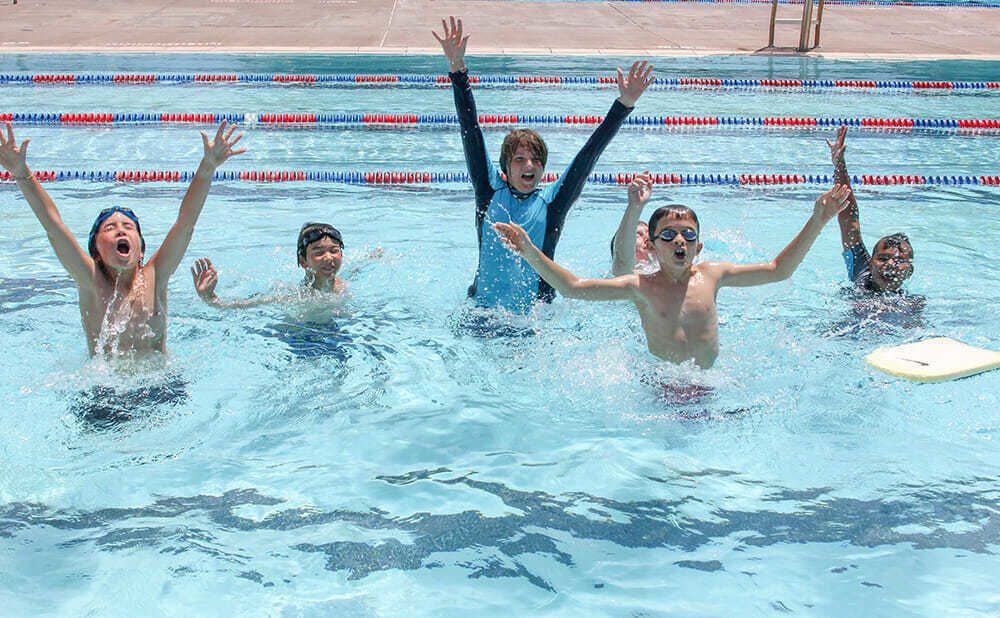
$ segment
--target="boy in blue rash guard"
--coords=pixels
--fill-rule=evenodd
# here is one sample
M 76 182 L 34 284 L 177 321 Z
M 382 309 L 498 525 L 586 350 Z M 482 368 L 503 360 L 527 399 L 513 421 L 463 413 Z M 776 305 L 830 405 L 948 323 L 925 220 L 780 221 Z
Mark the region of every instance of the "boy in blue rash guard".
M 645 62 L 633 64 L 627 77 L 618 69 L 619 98 L 613 104 L 606 117 L 559 180 L 543 189 L 538 188 L 547 159 L 547 149 L 538 134 L 530 130 L 517 130 L 510 133 L 502 145 L 500 165 L 506 181 L 488 158 L 464 59 L 468 36 L 463 36 L 462 20 L 451 17 L 449 21 L 443 20 L 444 37 L 432 32 L 442 47 L 450 65 L 450 76 L 461 129 L 466 162 L 476 196 L 476 224 L 479 249 L 479 262 L 476 276 L 468 292 L 479 307 L 500 307 L 518 313 L 525 313 L 536 300 L 551 302 L 556 292 L 532 268 L 508 252 L 495 234 L 489 234 L 484 224 L 498 221 L 513 222 L 521 225 L 546 256 L 553 257 L 568 210 L 580 195 L 587 177 L 601 154 L 652 80 L 652 67 Z
M 838 215 L 843 250 L 849 277 L 858 289 L 881 293 L 901 291 L 902 285 L 913 274 L 913 248 L 905 234 L 897 233 L 881 238 L 873 248 L 874 255 L 870 255 L 865 247 L 861 236 L 858 206 L 852 191 L 847 208 Z M 835 143 L 827 140 L 835 168 L 834 183 L 850 187 L 850 181 L 844 157 L 847 126 L 840 126 Z

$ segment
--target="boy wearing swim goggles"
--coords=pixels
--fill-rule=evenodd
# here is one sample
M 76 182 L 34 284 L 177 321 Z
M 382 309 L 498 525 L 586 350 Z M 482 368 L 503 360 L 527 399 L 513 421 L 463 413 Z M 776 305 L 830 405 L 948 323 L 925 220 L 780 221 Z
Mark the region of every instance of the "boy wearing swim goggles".
M 129 209 L 116 206 L 102 210 L 96 218 L 89 235 L 87 253 L 83 250 L 63 222 L 55 205 L 26 164 L 27 139 L 18 147 L 10 121 L 6 123 L 6 137 L 0 130 L 0 165 L 10 173 L 46 232 L 57 257 L 76 283 L 79 293 L 79 306 L 90 355 L 143 355 L 154 351 L 165 352 L 166 329 L 167 283 L 183 257 L 206 199 L 215 169 L 232 156 L 245 151 L 232 149 L 242 136 L 231 137 L 236 127 L 222 121 L 213 141 L 202 131 L 204 155 L 187 191 L 183 197 L 177 219 L 158 251 L 144 264 L 145 244 L 137 216 Z
M 344 243 L 340 232 L 331 225 L 323 223 L 306 223 L 300 230 L 297 243 L 297 262 L 306 272 L 303 285 L 315 291 L 340 294 L 346 291 L 347 285 L 345 280 L 337 276 L 343 263 L 343 255 Z M 205 303 L 218 308 L 243 308 L 290 300 L 286 297 L 275 296 L 223 301 L 216 295 L 215 290 L 218 280 L 218 273 L 208 258 L 199 258 L 191 269 L 195 287 L 199 296 Z
M 842 240 L 843 256 L 847 265 L 849 278 L 855 283 L 856 288 L 878 293 L 899 292 L 905 282 L 913 274 L 913 248 L 905 234 L 897 233 L 879 239 L 873 248 L 873 254 L 869 254 L 863 242 L 860 230 L 859 211 L 853 192 L 847 207 L 838 216 Z M 835 143 L 827 139 L 835 169 L 834 182 L 850 187 L 850 181 L 844 156 L 847 126 L 840 126 Z
M 492 226 L 510 250 L 520 255 L 547 281 L 564 296 L 589 300 L 631 300 L 638 309 L 650 352 L 662 359 L 677 363 L 692 361 L 701 368 L 711 368 L 718 354 L 718 320 L 715 300 L 718 289 L 725 286 L 746 287 L 786 280 L 798 266 L 825 224 L 847 206 L 851 190 L 843 185 L 836 185 L 816 200 L 813 213 L 802 230 L 773 261 L 754 264 L 737 264 L 726 262 L 693 262 L 702 249 L 699 224 L 695 213 L 687 206 L 673 205 L 660 207 L 652 213 L 648 225 L 652 235 L 646 247 L 655 254 L 660 270 L 649 274 L 630 273 L 611 279 L 580 279 L 548 258 L 535 246 L 522 228 L 516 224 L 496 223 Z

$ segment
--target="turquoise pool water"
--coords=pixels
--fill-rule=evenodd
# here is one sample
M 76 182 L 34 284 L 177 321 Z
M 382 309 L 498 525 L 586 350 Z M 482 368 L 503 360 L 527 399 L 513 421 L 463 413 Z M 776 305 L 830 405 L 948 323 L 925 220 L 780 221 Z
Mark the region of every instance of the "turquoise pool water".
M 0 599 L 10 615 L 230 614 L 307 616 L 454 615 L 655 615 L 990 616 L 1000 612 L 995 590 L 1000 422 L 1000 372 L 938 385 L 912 384 L 869 370 L 861 357 L 875 347 L 942 335 L 998 349 L 998 189 L 975 186 L 856 186 L 866 242 L 901 228 L 914 240 L 917 267 L 909 291 L 927 298 L 919 321 L 881 319 L 857 308 L 848 294 L 835 224 L 831 224 L 788 283 L 719 292 L 721 355 L 712 371 L 660 365 L 645 352 L 635 310 L 625 304 L 589 304 L 562 299 L 524 319 L 538 335 L 519 339 L 469 337 L 456 327 L 476 261 L 471 188 L 459 183 L 419 186 L 222 182 L 214 185 L 185 262 L 170 282 L 169 360 L 129 376 L 86 354 L 74 287 L 15 187 L 0 182 L 0 345 L 5 351 L 0 449 Z M 0 112 L 213 111 L 450 113 L 449 89 L 226 85 L 78 86 L 0 86 Z M 624 128 L 607 150 L 596 172 L 650 169 L 686 173 L 830 173 L 826 130 L 717 129 L 694 131 Z M 245 127 L 247 152 L 224 169 L 463 171 L 457 127 L 310 129 Z M 662 115 L 995 117 L 997 93 L 836 90 L 691 88 L 647 92 L 636 113 Z M 707 259 L 771 259 L 799 230 L 822 187 L 658 186 L 653 200 L 686 202 L 700 213 Z M 23 127 L 35 169 L 193 169 L 200 156 L 199 124 L 188 127 Z M 0 57 L 2 72 L 444 72 L 441 58 L 233 56 L 23 56 Z M 331 221 L 344 233 L 352 300 L 340 308 L 295 305 L 222 313 L 199 303 L 186 270 L 196 257 L 209 256 L 220 270 L 219 294 L 231 298 L 287 289 L 299 281 L 293 241 L 303 221 Z M 848 136 L 848 165 L 853 174 L 996 174 L 1000 138 L 990 132 L 854 130 Z M 663 75 L 829 79 L 998 80 L 997 63 L 911 63 L 711 58 L 657 60 Z M 185 189 L 182 183 L 123 184 L 71 181 L 46 185 L 71 229 L 83 240 L 97 209 L 115 203 L 137 210 L 150 248 L 159 247 Z M 625 203 L 625 188 L 590 184 L 570 215 L 556 257 L 576 273 L 603 277 L 609 270 L 608 243 Z M 481 113 L 604 114 L 615 94 L 605 88 L 478 89 Z M 474 73 L 603 74 L 620 58 L 471 58 Z M 589 133 L 589 128 L 545 127 L 552 171 L 562 171 Z M 665 403 L 647 377 L 710 387 L 713 393 L 694 404 Z M 92 420 L 102 383 L 132 397 L 118 421 Z M 485 133 L 494 156 L 505 131 Z

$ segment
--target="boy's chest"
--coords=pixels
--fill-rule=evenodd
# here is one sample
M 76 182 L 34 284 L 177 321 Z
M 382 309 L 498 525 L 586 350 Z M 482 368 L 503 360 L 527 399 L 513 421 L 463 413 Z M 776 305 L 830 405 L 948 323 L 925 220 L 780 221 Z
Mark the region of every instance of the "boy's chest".
M 666 325 L 696 328 L 713 324 L 717 321 L 714 285 L 710 285 L 701 277 L 695 276 L 686 285 L 674 284 L 650 289 L 646 295 L 647 313 Z
M 487 211 L 487 225 L 496 222 L 515 223 L 525 229 L 534 244 L 539 247 L 544 240 L 547 222 L 548 208 L 539 190 L 524 199 L 518 199 L 506 188 L 496 192 Z

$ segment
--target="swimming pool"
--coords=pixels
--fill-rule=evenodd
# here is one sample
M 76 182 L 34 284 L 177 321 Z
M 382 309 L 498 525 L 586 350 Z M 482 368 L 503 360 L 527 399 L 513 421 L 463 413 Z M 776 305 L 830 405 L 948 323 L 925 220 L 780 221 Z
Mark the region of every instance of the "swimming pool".
M 931 616 L 996 614 L 995 571 L 1000 373 L 936 385 L 915 385 L 868 370 L 860 358 L 873 348 L 941 334 L 996 349 L 999 232 L 995 186 L 856 186 L 866 242 L 902 228 L 914 239 L 917 267 L 909 289 L 927 298 L 920 324 L 854 317 L 835 226 L 829 225 L 790 282 L 719 293 L 721 355 L 712 371 L 660 366 L 645 353 L 635 311 L 625 304 L 588 304 L 561 299 L 524 320 L 538 335 L 519 339 L 469 337 L 456 328 L 476 262 L 471 189 L 464 183 L 377 186 L 310 181 L 279 183 L 231 182 L 215 184 L 184 263 L 170 283 L 169 362 L 129 377 L 86 357 L 74 289 L 27 206 L 10 183 L 0 183 L 6 225 L 0 235 L 0 344 L 8 353 L 1 394 L 6 431 L 0 432 L 0 596 L 11 614 L 131 614 L 370 615 L 517 614 Z M 188 83 L 144 85 L 57 84 L 0 86 L 0 111 L 33 112 L 451 113 L 448 88 Z M 661 170 L 682 173 L 829 173 L 828 129 L 759 127 L 625 128 L 601 157 L 597 173 Z M 635 112 L 648 115 L 996 117 L 996 91 L 691 87 L 650 91 Z M 246 153 L 222 169 L 463 171 L 455 126 L 310 128 L 247 126 Z M 821 184 L 775 186 L 709 185 L 656 187 L 654 201 L 683 201 L 700 213 L 707 259 L 771 259 L 802 226 Z M 200 155 L 199 123 L 184 126 L 29 126 L 18 130 L 36 170 L 193 169 Z M 324 320 L 308 305 L 222 313 L 199 303 L 184 268 L 206 255 L 220 268 L 219 295 L 236 297 L 286 288 L 299 280 L 292 247 L 300 224 L 328 220 L 344 232 L 352 302 Z M 2 72 L 436 73 L 445 71 L 442 58 L 278 56 L 23 56 L 0 57 Z M 852 174 L 996 175 L 1000 139 L 991 131 L 853 129 L 848 136 L 847 163 Z M 735 78 L 993 80 L 1000 74 L 997 63 L 836 62 L 819 59 L 658 59 L 661 74 Z M 46 184 L 70 228 L 82 239 L 99 207 L 117 203 L 137 210 L 150 248 L 158 247 L 175 214 L 185 183 L 115 183 L 72 180 Z M 625 203 L 623 186 L 590 184 L 570 215 L 556 257 L 578 275 L 609 272 L 608 243 Z M 599 87 L 494 87 L 476 90 L 480 113 L 605 114 L 615 93 Z M 472 72 L 603 75 L 620 59 L 473 57 Z M 561 172 L 592 129 L 586 125 L 543 128 L 551 152 L 548 171 Z M 712 387 L 713 394 L 689 404 L 665 404 L 643 376 Z M 127 420 L 92 419 L 102 382 L 133 395 Z M 505 128 L 486 130 L 489 151 L 496 157 Z M 377 246 L 387 253 L 374 261 L 363 256 Z

